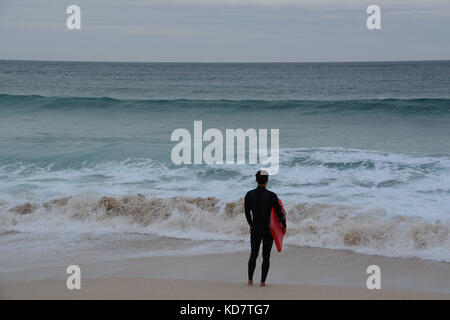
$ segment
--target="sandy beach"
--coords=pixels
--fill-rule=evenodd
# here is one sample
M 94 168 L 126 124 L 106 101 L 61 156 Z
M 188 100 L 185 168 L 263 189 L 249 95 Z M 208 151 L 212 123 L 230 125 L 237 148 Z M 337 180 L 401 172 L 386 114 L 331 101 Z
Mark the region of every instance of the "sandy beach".
M 81 290 L 67 290 L 65 268 L 74 261 L 59 266 L 32 268 L 19 271 L 1 273 L 0 292 L 0 299 L 450 299 L 450 264 L 416 259 L 402 259 L 363 255 L 341 250 L 332 250 L 313 248 L 299 248 L 289 247 L 281 254 L 273 252 L 267 287 L 261 289 L 258 285 L 258 278 L 260 274 L 260 258 L 255 274 L 255 285 L 251 287 L 246 286 L 246 272 L 247 252 L 186 256 L 170 256 L 81 264 Z M 381 270 L 381 290 L 369 290 L 366 286 L 366 267 L 373 264 L 379 265 Z
M 302 285 L 272 284 L 264 288 L 255 285 L 250 287 L 243 283 L 237 283 L 228 281 L 189 280 L 171 279 L 127 278 L 91 278 L 86 280 L 81 290 L 67 290 L 64 286 L 64 281 L 52 279 L 2 285 L 0 291 L 2 299 L 119 299 L 150 299 L 157 300 L 162 299 L 177 300 L 181 299 L 194 300 L 198 299 L 250 300 L 286 300 L 309 299 L 414 299 L 450 299 L 450 294 L 445 294 L 403 290 L 370 290 L 362 288 Z

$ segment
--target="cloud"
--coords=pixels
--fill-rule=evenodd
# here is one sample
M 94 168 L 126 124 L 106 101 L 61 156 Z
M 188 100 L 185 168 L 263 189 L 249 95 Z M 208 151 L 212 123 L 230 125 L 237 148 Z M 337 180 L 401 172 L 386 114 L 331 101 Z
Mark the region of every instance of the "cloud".
M 430 59 L 450 58 L 450 42 L 441 40 L 448 38 L 450 7 L 450 1 L 386 0 L 166 0 L 78 0 L 71 2 L 48 0 L 0 0 L 0 37 L 3 43 L 0 58 L 16 59 L 150 61 L 328 61 Z M 369 4 L 381 5 L 383 31 L 371 32 L 366 29 L 366 9 Z M 82 8 L 82 31 L 68 31 L 65 24 L 67 16 L 65 9 L 71 3 L 75 3 Z
M 402 7 L 423 6 L 430 7 L 449 6 L 449 0 L 429 0 L 425 1 L 421 0 L 398 0 L 394 1 L 390 0 L 368 0 L 366 1 L 358 0 L 281 0 L 130 0 L 126 2 L 145 5 L 158 5 L 175 6 L 190 5 L 213 6 L 291 6 L 314 7 L 328 5 L 326 6 L 339 7 L 366 7 L 371 4 L 375 4 L 387 7 Z

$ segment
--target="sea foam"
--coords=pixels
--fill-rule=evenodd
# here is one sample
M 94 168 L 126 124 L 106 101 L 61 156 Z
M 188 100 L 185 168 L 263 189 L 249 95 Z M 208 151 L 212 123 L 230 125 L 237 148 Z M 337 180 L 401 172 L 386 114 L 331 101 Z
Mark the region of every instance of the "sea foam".
M 137 232 L 160 236 L 194 240 L 213 240 L 246 241 L 248 237 L 248 227 L 243 212 L 243 198 L 233 201 L 225 201 L 212 197 L 194 197 L 146 198 L 143 194 L 118 197 L 102 197 L 76 196 L 57 199 L 41 204 L 27 203 L 7 209 L 4 206 L 0 213 L 0 225 L 3 231 L 10 231 L 42 233 L 59 232 L 90 232 L 94 231 L 128 233 Z M 356 252 L 396 257 L 413 257 L 450 262 L 450 219 L 427 221 L 419 217 L 396 215 L 389 215 L 382 210 L 370 211 L 355 207 L 314 203 L 295 203 L 287 201 L 288 232 L 285 241 L 287 245 L 300 246 L 323 247 L 333 249 L 348 249 Z

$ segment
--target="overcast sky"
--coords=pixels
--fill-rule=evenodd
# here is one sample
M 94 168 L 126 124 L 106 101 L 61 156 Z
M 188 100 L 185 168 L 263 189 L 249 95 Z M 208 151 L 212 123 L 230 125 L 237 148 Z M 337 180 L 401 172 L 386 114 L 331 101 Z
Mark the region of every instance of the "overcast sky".
M 121 0 L 0 0 L 0 59 L 123 61 L 251 62 L 272 61 L 276 62 L 417 60 L 450 59 L 450 0 L 402 0 L 376 1 L 354 0 L 333 1 L 325 0 Z M 81 30 L 70 31 L 66 27 L 66 9 L 71 3 L 81 7 Z M 366 9 L 371 3 L 381 6 L 381 30 L 368 30 L 366 26 Z

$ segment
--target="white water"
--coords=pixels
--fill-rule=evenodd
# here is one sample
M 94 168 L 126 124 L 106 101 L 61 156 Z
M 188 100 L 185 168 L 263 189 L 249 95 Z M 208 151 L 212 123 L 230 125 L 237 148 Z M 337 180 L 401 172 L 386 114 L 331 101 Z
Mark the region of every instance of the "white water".
M 22 165 L 0 167 L 0 230 L 34 234 L 59 235 L 63 238 L 70 234 L 114 234 L 120 239 L 124 234 L 137 233 L 147 235 L 185 239 L 195 248 L 197 240 L 199 247 L 192 252 L 205 253 L 226 248 L 244 248 L 248 237 L 248 228 L 243 214 L 242 199 L 246 191 L 254 186 L 252 174 L 256 168 L 251 166 L 207 166 L 176 168 L 155 161 L 142 159 L 118 162 L 114 161 L 86 164 L 81 168 L 56 170 L 50 166 L 44 167 Z M 288 216 L 288 234 L 285 241 L 287 245 L 348 249 L 358 252 L 396 257 L 414 257 L 450 262 L 450 187 L 450 159 L 446 156 L 422 156 L 333 148 L 283 150 L 281 157 L 281 169 L 278 175 L 272 178 L 269 187 L 284 201 Z M 162 246 L 160 250 L 152 246 L 147 253 L 173 253 L 175 249 Z M 114 196 L 113 205 L 105 205 L 103 196 Z M 204 246 L 209 240 L 220 241 L 220 245 Z M 141 255 L 145 250 L 133 250 L 130 246 L 131 253 Z M 2 234 L 3 240 L 7 242 L 11 234 Z M 27 245 L 39 247 L 40 240 Z M 54 203 L 47 203 L 54 199 L 61 199 Z M 60 201 L 65 197 L 71 197 L 66 201 Z M 85 245 L 79 241 L 80 248 Z

